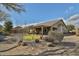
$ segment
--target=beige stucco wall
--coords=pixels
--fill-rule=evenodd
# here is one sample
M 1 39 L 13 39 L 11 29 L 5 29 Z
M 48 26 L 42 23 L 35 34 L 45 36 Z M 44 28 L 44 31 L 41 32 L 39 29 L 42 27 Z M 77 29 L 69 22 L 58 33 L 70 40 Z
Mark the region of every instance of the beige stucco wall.
M 68 31 L 66 27 L 62 22 L 58 22 L 58 23 L 52 26 L 51 28 L 56 27 L 58 32 L 60 32 L 67 33 Z

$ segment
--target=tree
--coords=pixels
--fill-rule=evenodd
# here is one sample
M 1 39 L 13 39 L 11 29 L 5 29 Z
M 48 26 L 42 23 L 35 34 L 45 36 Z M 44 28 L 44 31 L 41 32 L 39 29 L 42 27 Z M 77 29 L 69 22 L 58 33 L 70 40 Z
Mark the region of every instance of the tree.
M 0 7 L 2 7 L 3 9 L 3 7 L 10 11 L 13 11 L 11 10 L 18 12 L 19 13 L 25 11 L 22 5 L 21 4 L 13 3 L 0 3 Z M 4 21 L 9 19 L 9 15 L 1 9 L 0 10 L 0 21 L 3 21 L 4 19 Z
M 21 4 L 13 3 L 1 3 L 0 5 L 10 11 L 13 11 L 11 10 L 18 12 L 19 13 L 23 11 L 25 11 L 22 5 Z M 1 11 L 2 11 L 2 10 L 1 9 Z
M 0 21 L 4 21 L 9 19 L 10 16 L 4 12 L 0 11 Z
M 13 3 L 0 3 L 0 7 L 2 7 L 0 10 L 0 21 L 4 21 L 9 19 L 10 15 L 2 10 L 4 8 L 10 11 L 14 11 L 19 13 L 25 11 L 22 5 L 21 4 Z
M 73 25 L 67 25 L 68 32 L 69 31 L 71 31 L 75 29 L 75 26 Z
M 6 9 L 10 11 L 14 11 L 20 13 L 26 10 L 25 10 L 21 4 L 17 4 L 17 3 L 0 3 L 0 8 L 2 6 L 2 9 L 0 9 L 1 12 L 4 12 L 4 13 L 1 14 L 1 16 L 0 16 L 0 20 L 6 20 L 8 17 L 7 16 L 8 16 L 8 13 L 5 12 L 2 9 L 3 9 L 3 6 Z M 5 24 L 4 24 L 4 31 L 10 33 L 12 28 L 12 22 L 11 21 L 5 21 Z M 3 17 L 3 14 L 6 15 Z M 3 17 L 3 18 L 2 18 Z
M 4 26 L 4 32 L 7 33 L 11 33 L 11 31 L 13 27 L 12 22 L 10 21 L 5 21 Z
M 3 27 L 4 26 L 0 25 L 0 34 L 3 30 Z

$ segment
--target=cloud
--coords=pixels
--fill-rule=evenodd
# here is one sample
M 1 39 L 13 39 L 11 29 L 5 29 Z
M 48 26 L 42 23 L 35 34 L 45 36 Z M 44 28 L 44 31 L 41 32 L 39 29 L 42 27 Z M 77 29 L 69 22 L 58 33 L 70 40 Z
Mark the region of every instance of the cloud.
M 65 13 L 69 13 L 73 11 L 75 7 L 74 6 L 70 6 L 70 7 L 67 8 L 69 9 L 66 9 Z
M 79 27 L 79 14 L 75 14 L 71 16 L 70 16 L 67 21 L 67 25 L 68 24 L 78 25 Z
M 68 8 L 70 9 L 68 10 L 73 10 L 75 8 L 72 6 Z
M 68 20 L 73 21 L 79 20 L 79 14 L 74 14 L 76 15 L 72 15 Z

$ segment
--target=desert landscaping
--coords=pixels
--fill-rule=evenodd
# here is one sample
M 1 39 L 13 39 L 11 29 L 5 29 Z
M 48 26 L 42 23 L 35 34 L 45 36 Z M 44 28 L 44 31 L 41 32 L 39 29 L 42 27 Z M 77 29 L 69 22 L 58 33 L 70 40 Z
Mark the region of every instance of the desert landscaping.
M 79 12 L 79 10 L 76 10 L 76 12 L 72 13 L 74 12 L 72 11 L 76 9 L 75 7 L 75 9 L 71 8 L 69 8 L 70 6 L 72 7 L 72 4 L 66 4 L 68 5 L 64 4 L 35 4 L 35 3 L 33 4 L 29 3 L 25 4 L 24 2 L 24 4 L 14 3 L 0 3 L 0 56 L 71 56 L 76 55 L 74 56 L 79 56 L 79 20 L 78 22 L 79 18 L 79 14 L 75 14 Z M 79 7 L 79 5 L 77 4 L 73 4 L 74 7 L 77 6 Z M 63 13 L 66 11 L 67 9 L 67 13 Z M 72 10 L 70 9 L 74 9 Z M 67 14 L 68 13 L 70 14 Z
M 17 46 L 18 44 L 14 39 L 14 42 L 9 40 L 8 38 L 8 42 L 6 41 L 4 41 L 0 42 L 0 48 L 1 46 L 0 51 L 0 55 L 6 56 L 7 55 L 18 55 L 22 56 L 26 55 L 27 57 L 27 55 L 32 56 L 36 56 L 34 55 L 39 56 L 45 56 L 58 55 L 62 55 L 60 56 L 67 55 L 67 56 L 74 55 L 79 55 L 78 51 L 79 53 L 79 45 L 78 47 L 79 43 L 79 37 L 75 35 L 71 35 L 69 36 L 65 36 L 63 40 L 60 44 L 56 44 L 55 46 L 49 46 L 50 42 L 47 42 L 43 40 L 40 41 L 40 43 L 34 43 L 36 42 L 27 43 L 29 44 L 25 46 L 19 45 L 21 46 Z

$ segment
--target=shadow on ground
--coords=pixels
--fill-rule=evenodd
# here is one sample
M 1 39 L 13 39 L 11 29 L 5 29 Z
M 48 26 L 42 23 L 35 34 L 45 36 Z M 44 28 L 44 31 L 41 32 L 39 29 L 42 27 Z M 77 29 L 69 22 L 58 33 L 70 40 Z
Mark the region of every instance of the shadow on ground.
M 75 42 L 61 42 L 60 44 L 56 44 L 57 46 L 61 46 L 69 48 L 73 48 L 77 45 L 76 44 Z
M 64 36 L 71 36 L 77 34 L 73 32 L 68 32 L 70 33 L 64 33 Z
M 68 49 L 71 49 L 75 47 L 76 45 L 76 43 L 70 42 L 63 42 L 60 44 L 56 44 L 57 46 L 55 47 L 57 47 L 61 46 L 62 47 L 54 50 L 47 50 L 42 52 L 37 55 L 39 56 L 44 56 L 57 55 L 63 55 L 66 51 L 67 53 Z M 53 46 L 53 48 L 54 48 L 54 47 Z

